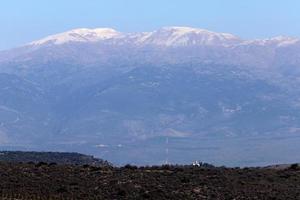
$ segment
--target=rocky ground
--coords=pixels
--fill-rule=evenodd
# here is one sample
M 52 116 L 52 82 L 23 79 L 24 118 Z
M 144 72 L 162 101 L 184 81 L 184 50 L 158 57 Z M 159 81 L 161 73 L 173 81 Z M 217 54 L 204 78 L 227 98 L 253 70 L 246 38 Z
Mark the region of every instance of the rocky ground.
M 237 168 L 209 167 L 176 166 L 144 167 L 125 166 L 120 168 L 106 167 L 64 165 L 60 165 L 41 163 L 37 164 L 31 163 L 20 163 L 18 164 L 0 163 L 0 197 L 3 199 L 111 199 L 237 199 L 285 199 L 300 199 L 300 170 L 297 165 L 283 169 L 265 168 L 247 168 L 241 169 Z

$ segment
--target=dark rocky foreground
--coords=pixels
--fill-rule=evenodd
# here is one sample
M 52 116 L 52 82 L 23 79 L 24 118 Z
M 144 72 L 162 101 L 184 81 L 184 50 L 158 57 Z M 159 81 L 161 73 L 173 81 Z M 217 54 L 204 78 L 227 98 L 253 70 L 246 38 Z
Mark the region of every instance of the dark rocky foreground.
M 18 164 L 0 163 L 0 195 L 1 199 L 90 199 L 260 199 L 300 199 L 300 169 L 296 166 L 281 169 L 267 168 L 250 168 L 238 169 L 206 167 L 178 166 L 144 167 L 138 168 L 131 166 L 127 166 L 120 168 L 114 168 L 109 166 L 99 167 L 86 165 L 82 166 L 49 164 L 41 163 L 37 164 L 31 163 L 24 164 L 20 163 Z

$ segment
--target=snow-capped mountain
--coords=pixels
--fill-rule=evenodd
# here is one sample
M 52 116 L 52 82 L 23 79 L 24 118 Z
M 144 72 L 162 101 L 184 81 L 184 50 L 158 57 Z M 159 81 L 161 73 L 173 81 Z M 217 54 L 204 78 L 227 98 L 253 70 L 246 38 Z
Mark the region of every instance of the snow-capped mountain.
M 237 44 L 242 41 L 242 40 L 235 36 L 231 34 L 225 33 L 217 33 L 206 30 L 187 27 L 164 27 L 164 28 L 151 32 L 138 34 L 136 38 L 136 43 L 140 45 L 146 45 L 171 46 L 175 47 L 182 46 L 189 46 L 204 45 L 227 46 Z
M 279 37 L 275 37 L 267 39 L 263 39 L 259 40 L 259 39 L 247 41 L 243 42 L 242 45 L 253 45 L 268 46 L 272 46 L 281 47 L 288 46 L 292 45 L 299 44 L 300 40 L 299 38 L 289 37 L 281 36 L 277 36 Z
M 112 44 L 133 44 L 142 46 L 149 45 L 153 45 L 170 47 L 191 46 L 204 46 L 208 45 L 213 46 L 221 46 L 232 47 L 240 45 L 249 45 L 272 46 L 280 47 L 299 44 L 300 40 L 299 38 L 280 36 L 272 38 L 266 39 L 244 40 L 234 35 L 227 33 L 219 33 L 197 28 L 185 27 L 175 27 L 165 27 L 151 32 L 133 33 L 122 33 L 110 28 L 102 28 L 90 29 L 86 28 L 76 29 L 61 33 L 49 36 L 39 40 L 31 42 L 26 46 L 50 45 L 48 44 L 60 45 L 68 43 L 88 43 L 106 41 L 111 41 Z
M 72 42 L 96 42 L 108 40 L 114 40 L 114 42 L 118 42 L 124 44 L 124 41 L 129 41 L 135 44 L 140 45 L 148 45 L 171 46 L 177 46 L 200 45 L 214 45 L 218 46 L 223 45 L 227 45 L 225 46 L 236 44 L 242 41 L 242 40 L 235 36 L 231 34 L 225 33 L 217 33 L 206 30 L 187 27 L 165 27 L 158 30 L 152 32 L 134 33 L 121 33 L 113 29 L 109 28 L 102 28 L 90 29 L 84 28 L 80 29 L 76 29 L 62 33 L 49 36 L 40 40 L 34 41 L 28 45 L 37 45 L 54 44 L 59 45 Z
M 298 38 L 278 37 L 268 39 L 246 40 L 227 33 L 218 33 L 206 30 L 187 27 L 166 27 L 155 31 L 138 33 L 123 33 L 109 28 L 87 29 L 77 29 L 46 37 L 18 48 L 0 52 L 0 147 L 5 145 L 14 148 L 28 147 L 40 150 L 65 150 L 96 154 L 100 157 L 121 163 L 134 162 L 145 164 L 161 163 L 163 159 L 164 143 L 166 136 L 170 139 L 170 158 L 177 162 L 189 162 L 200 158 L 213 163 L 246 165 L 268 164 L 274 157 L 256 158 L 263 152 L 274 151 L 278 138 L 284 138 L 285 152 L 276 152 L 276 161 L 286 163 L 296 158 L 294 154 L 290 152 L 300 133 L 300 42 Z M 226 158 L 236 162 L 226 163 Z M 300 149 L 296 146 L 293 152 Z
M 122 33 L 110 28 L 84 29 L 77 29 L 54 35 L 32 42 L 20 48 L 6 51 L 0 54 L 0 61 L 15 62 L 48 62 L 51 60 L 58 60 L 75 64 L 96 65 L 100 63 L 107 64 L 116 62 L 149 63 L 156 63 L 157 61 L 169 63 L 175 63 L 196 62 L 259 67 L 259 68 L 278 67 L 282 64 L 292 66 L 300 64 L 300 41 L 298 38 L 286 37 L 281 36 L 268 39 L 244 40 L 238 37 L 228 33 L 218 33 L 202 29 L 186 27 L 165 27 L 151 32 L 133 33 Z
M 76 29 L 62 33 L 46 37 L 46 38 L 32 42 L 28 45 L 41 45 L 54 44 L 59 45 L 72 42 L 96 42 L 110 39 L 119 38 L 122 34 L 113 29 L 109 28 L 105 28 L 89 29 L 83 28 L 81 29 Z

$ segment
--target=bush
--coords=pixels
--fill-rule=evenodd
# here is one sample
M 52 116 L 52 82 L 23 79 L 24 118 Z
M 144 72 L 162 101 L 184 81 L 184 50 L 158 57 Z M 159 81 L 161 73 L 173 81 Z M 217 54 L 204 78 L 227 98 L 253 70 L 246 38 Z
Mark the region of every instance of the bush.
M 299 169 L 299 165 L 296 163 L 295 163 L 291 165 L 290 168 L 290 169 L 295 170 Z
M 138 167 L 133 165 L 128 164 L 123 167 L 126 169 L 134 170 L 138 169 Z
M 47 165 L 49 166 L 56 166 L 58 164 L 54 162 L 52 162 Z
M 39 167 L 44 166 L 48 164 L 44 162 L 40 162 L 38 163 L 34 166 Z

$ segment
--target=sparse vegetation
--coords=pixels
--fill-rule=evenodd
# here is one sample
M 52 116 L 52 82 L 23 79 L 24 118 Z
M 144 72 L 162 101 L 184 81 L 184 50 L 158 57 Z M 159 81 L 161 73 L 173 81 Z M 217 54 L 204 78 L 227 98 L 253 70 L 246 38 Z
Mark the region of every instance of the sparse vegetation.
M 34 152 L 12 151 L 1 151 L 0 154 L 0 162 L 23 163 L 34 163 L 38 165 L 44 165 L 48 163 L 52 165 L 58 164 L 69 165 L 82 165 L 103 166 L 108 166 L 111 164 L 101 159 L 95 158 L 92 156 L 82 154 L 78 153 L 60 152 Z
M 293 165 L 284 169 L 250 168 L 232 168 L 205 166 L 198 167 L 192 166 L 170 166 L 139 167 L 128 165 L 120 168 L 114 167 L 99 167 L 87 165 L 82 166 L 70 165 L 59 165 L 43 163 L 6 163 L 2 162 L 0 165 L 0 199 L 21 199 L 25 200 L 38 199 L 133 199 L 222 199 L 300 199 L 300 170 Z

